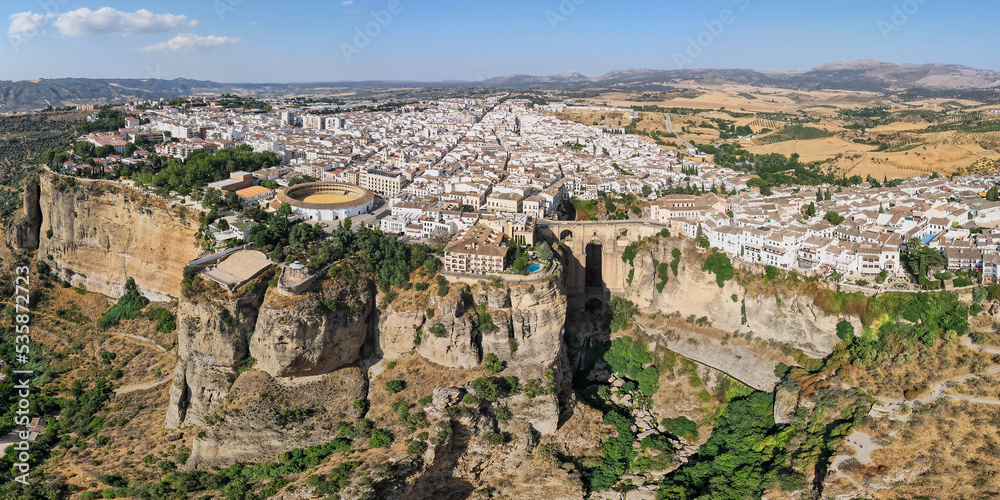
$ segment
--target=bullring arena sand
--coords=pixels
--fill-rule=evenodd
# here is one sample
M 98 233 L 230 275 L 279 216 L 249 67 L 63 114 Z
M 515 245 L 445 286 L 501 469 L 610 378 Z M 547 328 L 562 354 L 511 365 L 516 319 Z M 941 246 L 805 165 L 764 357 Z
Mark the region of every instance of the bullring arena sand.
M 305 198 L 302 202 L 309 203 L 331 204 L 347 202 L 355 200 L 356 198 L 349 196 L 334 194 L 322 194 L 320 195 L 312 195 Z

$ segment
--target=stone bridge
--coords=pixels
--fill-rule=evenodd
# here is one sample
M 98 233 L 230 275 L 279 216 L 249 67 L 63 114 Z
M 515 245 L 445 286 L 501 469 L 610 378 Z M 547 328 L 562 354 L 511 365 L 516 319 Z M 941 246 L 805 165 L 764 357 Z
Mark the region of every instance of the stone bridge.
M 624 293 L 629 268 L 620 256 L 629 244 L 658 234 L 667 225 L 641 221 L 604 221 L 596 222 L 539 220 L 537 224 L 538 233 L 544 240 L 561 242 L 570 250 L 565 269 L 567 292 L 570 306 L 579 309 L 589 308 L 592 300 L 598 300 L 604 305 L 610 300 L 612 293 Z

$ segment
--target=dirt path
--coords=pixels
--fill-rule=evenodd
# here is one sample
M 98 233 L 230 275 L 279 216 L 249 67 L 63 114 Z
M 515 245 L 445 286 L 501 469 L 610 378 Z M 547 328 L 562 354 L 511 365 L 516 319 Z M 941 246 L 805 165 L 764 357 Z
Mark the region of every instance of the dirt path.
M 996 399 L 984 398 L 972 396 L 960 395 L 945 394 L 944 397 L 954 400 L 970 402 L 995 405 L 1000 405 L 1000 400 Z
M 127 338 L 145 343 L 150 344 L 154 346 L 161 351 L 167 352 L 167 349 L 159 344 L 153 340 L 142 336 L 131 334 L 122 333 L 118 332 L 113 334 L 116 336 Z
M 156 381 L 142 384 L 136 384 L 115 389 L 114 392 L 117 395 L 122 395 L 153 388 L 168 382 L 172 381 L 172 375 Z
M 1000 354 L 1000 349 L 988 347 L 984 345 L 974 344 L 970 336 L 965 336 L 963 339 L 963 343 L 965 346 L 975 350 L 992 354 Z
M 914 403 L 927 404 L 939 398 L 945 398 L 954 400 L 996 405 L 1000 405 L 1000 400 L 966 395 L 945 393 L 944 389 L 950 386 L 972 381 L 990 375 L 1000 372 L 1000 365 L 996 365 L 979 374 L 958 376 L 940 383 L 927 395 L 915 400 L 909 400 L 897 398 L 878 396 L 878 400 L 888 403 L 901 404 Z M 963 340 L 963 344 L 972 349 L 991 354 L 1000 354 L 1000 349 L 993 348 L 973 343 L 970 337 L 966 336 Z

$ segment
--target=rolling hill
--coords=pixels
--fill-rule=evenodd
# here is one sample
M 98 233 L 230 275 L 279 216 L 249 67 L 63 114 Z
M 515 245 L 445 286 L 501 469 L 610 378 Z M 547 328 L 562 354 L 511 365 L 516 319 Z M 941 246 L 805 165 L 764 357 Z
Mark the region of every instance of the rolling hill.
M 843 90 L 885 93 L 908 92 L 927 97 L 956 97 L 972 95 L 979 99 L 994 102 L 1000 101 L 1000 72 L 945 64 L 916 65 L 887 63 L 871 60 L 861 60 L 854 62 L 839 62 L 822 65 L 806 72 L 780 72 L 743 69 L 700 69 L 660 70 L 645 68 L 617 70 L 595 77 L 587 77 L 575 71 L 549 76 L 518 74 L 475 82 L 455 81 L 426 82 L 404 81 L 352 81 L 321 83 L 221 83 L 180 78 L 172 80 L 152 79 L 92 79 L 70 78 L 11 81 L 0 81 L 0 113 L 88 103 L 106 103 L 137 99 L 159 99 L 202 94 L 213 95 L 229 92 L 258 97 L 270 97 L 331 89 L 414 88 L 459 88 L 468 87 L 525 90 L 592 90 L 607 89 L 636 91 L 669 90 L 695 85 L 736 84 L 797 90 Z

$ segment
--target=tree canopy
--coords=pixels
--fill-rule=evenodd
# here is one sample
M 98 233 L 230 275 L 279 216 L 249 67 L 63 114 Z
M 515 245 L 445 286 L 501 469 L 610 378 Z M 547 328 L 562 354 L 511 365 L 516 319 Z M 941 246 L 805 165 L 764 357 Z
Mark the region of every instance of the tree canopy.
M 140 168 L 140 171 L 133 174 L 133 180 L 159 187 L 175 190 L 183 187 L 190 188 L 199 187 L 228 177 L 230 173 L 238 171 L 250 172 L 279 165 L 280 161 L 276 154 L 272 152 L 257 153 L 248 145 L 241 145 L 234 148 L 223 149 L 213 154 L 208 154 L 201 152 L 191 153 L 185 162 L 175 158 L 167 159 L 165 168 L 158 168 L 156 163 L 148 162 Z
M 835 226 L 839 226 L 845 219 L 845 218 L 835 211 L 829 211 L 824 215 L 824 219 L 828 221 L 831 225 Z

